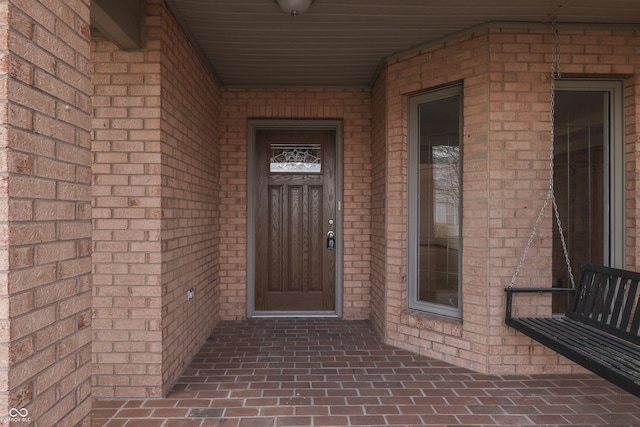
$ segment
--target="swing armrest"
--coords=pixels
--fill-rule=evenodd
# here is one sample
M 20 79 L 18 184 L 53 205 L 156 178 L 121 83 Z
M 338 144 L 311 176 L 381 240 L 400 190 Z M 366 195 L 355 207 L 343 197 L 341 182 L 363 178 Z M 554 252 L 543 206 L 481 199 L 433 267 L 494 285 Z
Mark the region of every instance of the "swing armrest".
M 575 292 L 575 288 L 544 288 L 540 287 L 518 288 L 508 287 L 504 289 L 507 293 L 506 307 L 505 322 L 509 323 L 508 322 L 512 317 L 513 295 L 515 293 L 571 293 Z

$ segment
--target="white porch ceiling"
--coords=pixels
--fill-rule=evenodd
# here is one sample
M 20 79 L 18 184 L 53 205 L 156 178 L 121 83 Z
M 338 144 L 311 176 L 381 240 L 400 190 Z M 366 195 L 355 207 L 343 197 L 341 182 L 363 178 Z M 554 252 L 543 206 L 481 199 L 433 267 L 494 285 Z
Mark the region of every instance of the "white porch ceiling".
M 189 36 L 207 59 L 221 83 L 226 86 L 370 86 L 382 61 L 390 56 L 443 39 L 488 23 L 502 22 L 550 25 L 555 17 L 559 25 L 579 23 L 610 26 L 617 24 L 640 26 L 640 0 L 316 0 L 305 14 L 294 18 L 283 13 L 274 0 L 165 0 Z

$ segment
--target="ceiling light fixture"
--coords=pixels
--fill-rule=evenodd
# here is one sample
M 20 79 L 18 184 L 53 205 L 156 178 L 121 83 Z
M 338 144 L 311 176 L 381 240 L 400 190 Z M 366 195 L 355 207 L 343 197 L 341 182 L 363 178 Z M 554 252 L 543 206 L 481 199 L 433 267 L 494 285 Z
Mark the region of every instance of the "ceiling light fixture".
M 309 7 L 310 7 L 314 0 L 275 0 L 279 6 L 285 13 L 289 14 L 294 17 L 301 15 L 306 12 Z

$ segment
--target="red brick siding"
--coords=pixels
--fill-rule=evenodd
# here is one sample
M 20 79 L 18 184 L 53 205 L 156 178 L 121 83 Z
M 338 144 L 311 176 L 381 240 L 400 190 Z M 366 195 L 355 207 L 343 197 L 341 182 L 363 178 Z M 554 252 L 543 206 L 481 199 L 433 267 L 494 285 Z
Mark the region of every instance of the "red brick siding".
M 637 220 L 640 216 L 640 207 L 637 201 L 640 197 L 638 181 L 638 170 L 640 170 L 640 158 L 637 153 L 640 149 L 640 128 L 640 80 L 635 76 L 626 79 L 625 84 L 625 180 L 626 189 L 625 202 L 627 215 L 625 228 L 626 244 L 626 263 L 628 267 L 637 271 L 640 266 L 640 251 L 638 247 L 640 229 L 637 225 Z M 636 68 L 640 67 L 637 63 Z
M 146 50 L 125 52 L 108 40 L 94 37 L 92 44 L 93 82 L 94 86 L 93 107 L 93 194 L 94 200 L 93 223 L 93 261 L 94 277 L 93 300 L 94 314 L 93 365 L 93 391 L 96 398 L 139 396 L 144 397 L 161 395 L 162 308 L 161 197 L 162 180 L 161 173 L 160 87 L 159 41 L 149 39 Z
M 162 320 L 163 332 L 163 387 L 165 393 L 200 348 L 213 329 L 218 318 L 219 300 L 217 283 L 218 241 L 218 182 L 219 164 L 218 145 L 219 89 L 211 76 L 166 9 L 163 18 L 163 42 L 165 54 L 162 58 L 162 178 L 162 218 L 163 265 L 162 280 L 163 310 Z M 187 292 L 190 288 L 195 291 L 195 297 L 187 302 Z
M 389 274 L 387 301 L 387 340 L 394 344 L 460 365 L 487 372 L 567 372 L 575 368 L 553 353 L 504 327 L 504 286 L 508 285 L 548 189 L 551 30 L 491 29 L 460 37 L 389 62 L 386 78 L 388 102 L 387 221 L 387 270 Z M 463 240 L 463 320 L 458 321 L 406 311 L 406 150 L 407 144 L 406 95 L 457 81 L 464 81 Z M 626 78 L 627 198 L 627 261 L 629 269 L 637 266 L 635 219 L 637 143 L 635 104 L 639 101 L 636 80 L 628 77 L 638 73 L 638 60 L 634 53 L 640 43 L 637 31 L 560 31 L 562 46 L 562 71 L 565 76 L 611 77 Z M 551 221 L 549 216 L 535 241 L 520 276 L 519 286 L 550 284 Z
M 159 41 L 149 40 L 144 51 L 124 52 L 108 40 L 93 37 L 92 52 L 94 95 L 93 144 L 94 205 L 93 222 L 94 305 L 93 378 L 94 396 L 99 398 L 158 395 L 161 389 L 161 271 L 161 220 L 158 214 L 161 209 L 160 102 L 160 88 Z
M 226 319 L 242 318 L 246 316 L 247 268 L 246 236 L 247 212 L 247 164 L 248 118 L 303 119 L 343 119 L 344 139 L 344 194 L 343 207 L 344 239 L 343 316 L 350 319 L 369 317 L 370 297 L 370 251 L 371 221 L 370 215 L 371 168 L 370 121 L 371 91 L 364 89 L 231 89 L 223 91 L 220 124 L 220 161 L 221 165 L 220 190 L 220 290 L 221 318 Z
M 90 250 L 91 228 L 91 199 L 89 23 L 88 4 L 53 0 L 45 4 L 38 2 L 4 2 L 0 7 L 0 94 L 0 121 L 2 128 L 0 135 L 0 281 L 0 343 L 0 423 L 9 422 L 9 408 L 27 408 L 32 423 L 46 426 L 87 424 L 91 404 L 91 263 Z
M 166 392 L 209 334 L 216 320 L 216 249 L 217 182 L 216 113 L 219 98 L 216 86 L 161 1 L 148 1 L 146 47 L 141 51 L 123 52 L 107 40 L 96 39 L 93 43 L 94 120 L 93 163 L 94 185 L 94 343 L 94 396 L 99 397 L 160 397 Z M 196 298 L 187 302 L 187 291 L 194 287 Z
M 387 174 L 387 98 L 386 67 L 381 72 L 373 89 L 372 98 L 372 132 L 371 136 L 372 158 L 371 216 L 372 220 L 371 227 L 372 231 L 371 236 L 371 317 L 379 336 L 386 336 L 386 307 L 385 303 L 387 291 L 386 254 L 386 222 L 387 188 L 386 178 Z

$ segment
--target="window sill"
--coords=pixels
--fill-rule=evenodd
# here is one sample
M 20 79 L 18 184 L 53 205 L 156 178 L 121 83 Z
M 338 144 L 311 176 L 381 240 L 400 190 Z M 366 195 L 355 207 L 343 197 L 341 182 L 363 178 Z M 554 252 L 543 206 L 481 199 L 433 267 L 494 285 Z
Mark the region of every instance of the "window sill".
M 451 336 L 462 337 L 462 320 L 437 315 L 409 309 L 407 309 L 402 311 L 400 318 L 401 324 L 418 329 Z

